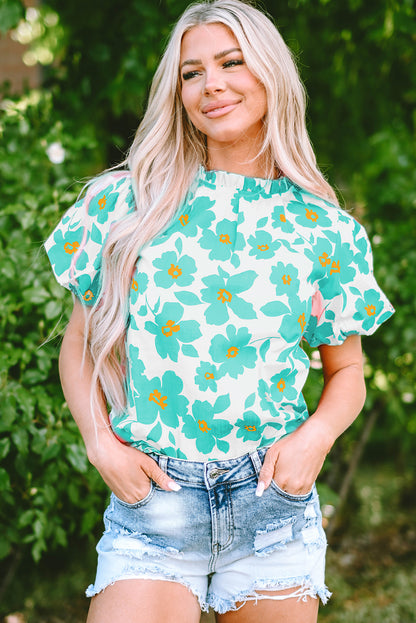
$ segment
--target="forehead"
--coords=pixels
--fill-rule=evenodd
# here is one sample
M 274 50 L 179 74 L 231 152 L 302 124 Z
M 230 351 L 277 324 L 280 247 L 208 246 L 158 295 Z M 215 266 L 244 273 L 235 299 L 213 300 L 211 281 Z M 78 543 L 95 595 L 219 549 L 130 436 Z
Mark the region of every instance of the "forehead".
M 226 25 L 219 23 L 213 23 L 209 24 L 201 24 L 193 27 L 184 34 L 181 44 L 181 63 L 190 59 L 196 59 L 201 60 L 206 57 L 214 56 L 219 52 L 237 47 L 239 47 L 238 41 L 232 31 Z

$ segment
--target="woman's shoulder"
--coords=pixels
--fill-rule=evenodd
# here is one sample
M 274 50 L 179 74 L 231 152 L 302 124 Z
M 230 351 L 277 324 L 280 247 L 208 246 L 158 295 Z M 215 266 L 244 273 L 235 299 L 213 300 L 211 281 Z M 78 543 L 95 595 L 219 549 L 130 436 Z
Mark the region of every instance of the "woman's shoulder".
M 84 188 L 81 199 L 78 203 L 82 202 L 87 211 L 90 216 L 101 213 L 109 215 L 114 210 L 124 207 L 129 213 L 135 209 L 135 201 L 131 173 L 127 170 L 113 170 L 111 171 L 106 171 L 96 176 L 89 181 Z
M 293 185 L 292 196 L 288 204 L 287 209 L 294 214 L 306 224 L 313 228 L 316 226 L 324 232 L 326 230 L 339 233 L 341 235 L 348 232 L 364 235 L 366 231 L 364 227 L 351 212 L 341 206 L 314 194 L 296 185 Z

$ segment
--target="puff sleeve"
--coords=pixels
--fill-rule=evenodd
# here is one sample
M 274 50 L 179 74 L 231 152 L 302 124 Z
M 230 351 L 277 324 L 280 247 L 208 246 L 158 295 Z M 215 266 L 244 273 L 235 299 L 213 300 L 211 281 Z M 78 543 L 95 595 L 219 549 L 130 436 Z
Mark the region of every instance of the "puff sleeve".
M 134 211 L 135 205 L 130 173 L 125 171 L 106 173 L 95 179 L 89 184 L 85 195 L 68 210 L 47 240 L 44 245 L 56 279 L 60 284 L 74 293 L 84 305 L 92 306 L 100 291 L 102 256 L 103 249 L 112 225 Z
M 373 260 L 371 246 L 364 228 L 349 214 L 339 211 L 336 231 L 327 231 L 327 242 L 331 245 L 325 249 L 333 249 L 332 253 L 323 251 L 324 246 L 317 245 L 316 264 L 319 268 L 315 294 L 312 303 L 312 314 L 304 335 L 309 344 L 315 347 L 322 344 L 335 345 L 342 344 L 347 337 L 352 334 L 369 335 L 375 332 L 378 327 L 394 313 L 394 308 L 378 285 L 373 273 Z

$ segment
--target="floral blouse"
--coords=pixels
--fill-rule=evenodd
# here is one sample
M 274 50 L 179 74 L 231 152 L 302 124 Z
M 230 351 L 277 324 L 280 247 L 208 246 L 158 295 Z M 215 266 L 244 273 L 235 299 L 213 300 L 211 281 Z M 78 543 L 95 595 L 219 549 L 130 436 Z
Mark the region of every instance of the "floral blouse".
M 264 180 L 221 171 L 206 171 L 201 168 L 172 224 L 142 249 L 131 281 L 126 346 L 128 363 L 126 373 L 127 406 L 123 412 L 109 414 L 116 436 L 142 450 L 190 460 L 209 460 L 239 457 L 259 447 L 268 446 L 297 428 L 309 415 L 302 393 L 310 362 L 302 347 L 303 338 L 312 346 L 341 344 L 350 334 L 371 334 L 395 311 L 373 278 L 371 249 L 364 229 L 351 215 L 293 184 L 289 179 Z M 103 247 L 112 225 L 136 210 L 130 173 L 126 171 L 104 174 L 91 185 L 85 197 L 72 206 L 44 245 L 59 283 L 73 291 L 85 305 L 92 305 L 99 296 Z

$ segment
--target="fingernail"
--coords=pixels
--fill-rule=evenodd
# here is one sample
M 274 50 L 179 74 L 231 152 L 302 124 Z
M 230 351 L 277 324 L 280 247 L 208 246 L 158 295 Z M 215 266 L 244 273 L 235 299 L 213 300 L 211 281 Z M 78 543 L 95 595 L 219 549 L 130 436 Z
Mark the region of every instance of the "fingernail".
M 173 491 L 178 492 L 180 489 L 181 491 L 181 486 L 175 482 L 174 481 L 170 481 L 168 484 L 168 487 Z
M 265 489 L 265 485 L 263 481 L 260 481 L 257 486 L 255 494 L 257 497 L 261 497 L 263 494 Z

